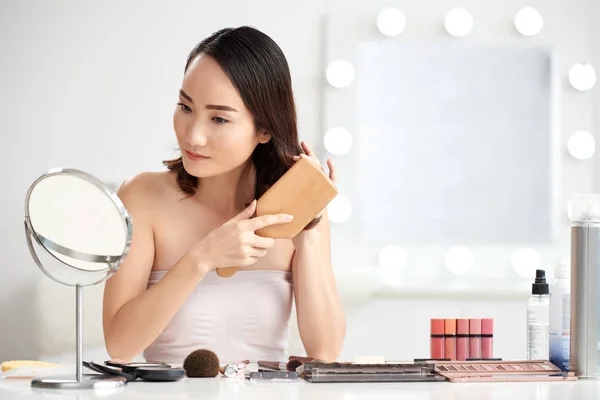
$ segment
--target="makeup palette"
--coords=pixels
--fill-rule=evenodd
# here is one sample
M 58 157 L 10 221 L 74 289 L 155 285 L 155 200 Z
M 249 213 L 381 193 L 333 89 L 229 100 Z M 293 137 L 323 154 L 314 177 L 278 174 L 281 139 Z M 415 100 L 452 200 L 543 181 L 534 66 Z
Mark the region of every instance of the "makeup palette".
M 563 372 L 547 360 L 531 361 L 441 361 L 426 360 L 421 362 L 407 363 L 398 362 L 382 364 L 358 364 L 307 362 L 296 369 L 299 376 L 310 382 L 319 383 L 354 382 L 492 382 L 565 381 L 578 380 L 573 372 L 567 373 Z
M 317 383 L 358 382 L 442 382 L 447 379 L 434 371 L 434 365 L 406 363 L 382 364 L 360 364 L 338 363 L 305 363 L 296 370 L 301 377 L 310 382 Z
M 494 362 L 488 361 L 458 362 L 444 362 L 425 362 L 426 364 L 433 365 L 435 372 L 445 377 L 451 382 L 513 382 L 536 381 L 552 381 L 575 380 L 578 378 L 572 373 L 565 373 L 553 364 L 545 360 L 534 361 L 504 361 Z

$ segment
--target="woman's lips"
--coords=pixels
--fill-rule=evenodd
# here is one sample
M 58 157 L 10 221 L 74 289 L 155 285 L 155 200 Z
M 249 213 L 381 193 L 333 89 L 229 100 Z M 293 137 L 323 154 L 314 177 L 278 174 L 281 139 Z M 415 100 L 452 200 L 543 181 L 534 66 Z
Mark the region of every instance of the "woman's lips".
M 186 150 L 185 152 L 188 158 L 194 161 L 199 161 L 204 160 L 210 158 L 203 155 L 191 152 Z

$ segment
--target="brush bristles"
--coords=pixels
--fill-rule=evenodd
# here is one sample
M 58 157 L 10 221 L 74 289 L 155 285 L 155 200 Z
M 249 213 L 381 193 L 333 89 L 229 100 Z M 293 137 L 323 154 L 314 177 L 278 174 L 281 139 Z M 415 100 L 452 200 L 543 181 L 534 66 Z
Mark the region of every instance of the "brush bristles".
M 303 362 L 297 359 L 293 359 L 289 361 L 288 362 L 286 366 L 288 371 L 290 371 L 295 372 L 297 368 L 301 366 L 303 363 Z
M 187 356 L 183 364 L 183 369 L 185 370 L 188 377 L 215 377 L 219 374 L 220 364 L 218 356 L 212 351 L 205 349 L 200 349 L 194 351 Z

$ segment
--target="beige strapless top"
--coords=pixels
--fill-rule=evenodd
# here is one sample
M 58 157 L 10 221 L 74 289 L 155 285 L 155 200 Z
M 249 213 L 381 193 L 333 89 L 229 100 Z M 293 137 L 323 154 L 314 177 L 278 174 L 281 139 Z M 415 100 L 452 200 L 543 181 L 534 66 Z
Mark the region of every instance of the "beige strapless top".
M 142 354 L 147 361 L 163 361 L 169 363 L 183 363 L 186 356 L 194 350 L 203 348 L 213 350 L 222 362 L 234 362 L 248 359 L 253 362 L 261 360 L 284 361 L 287 357 L 287 352 L 289 336 L 288 327 L 293 298 L 292 274 L 288 272 L 269 270 L 241 270 L 229 278 L 221 278 L 213 271 L 207 274 L 178 311 L 161 334 Z M 167 272 L 163 271 L 153 271 L 150 276 L 148 288 L 160 280 Z

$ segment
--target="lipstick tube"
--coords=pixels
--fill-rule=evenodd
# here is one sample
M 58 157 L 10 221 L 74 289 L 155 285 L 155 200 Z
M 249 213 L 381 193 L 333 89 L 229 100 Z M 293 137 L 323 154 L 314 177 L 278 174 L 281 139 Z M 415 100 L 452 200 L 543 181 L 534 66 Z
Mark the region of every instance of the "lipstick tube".
M 456 327 L 457 327 L 456 342 L 456 360 L 461 361 L 465 361 L 469 356 L 469 319 L 461 318 L 457 320 Z
M 445 354 L 445 358 L 449 358 L 451 360 L 456 360 L 456 319 L 449 318 L 444 320 L 445 324 L 445 330 L 444 328 L 445 335 L 444 350 Z
M 445 340 L 444 329 L 445 331 L 444 319 L 431 319 L 430 336 L 430 358 L 435 359 L 441 359 L 445 357 L 444 348 L 444 338 Z
M 489 359 L 493 358 L 493 319 L 489 318 L 485 318 L 487 319 L 482 319 L 482 344 L 481 349 L 482 347 L 482 353 L 481 357 L 485 359 Z
M 481 319 L 477 318 L 473 318 L 469 320 L 469 358 L 473 358 L 477 359 L 481 358 Z

